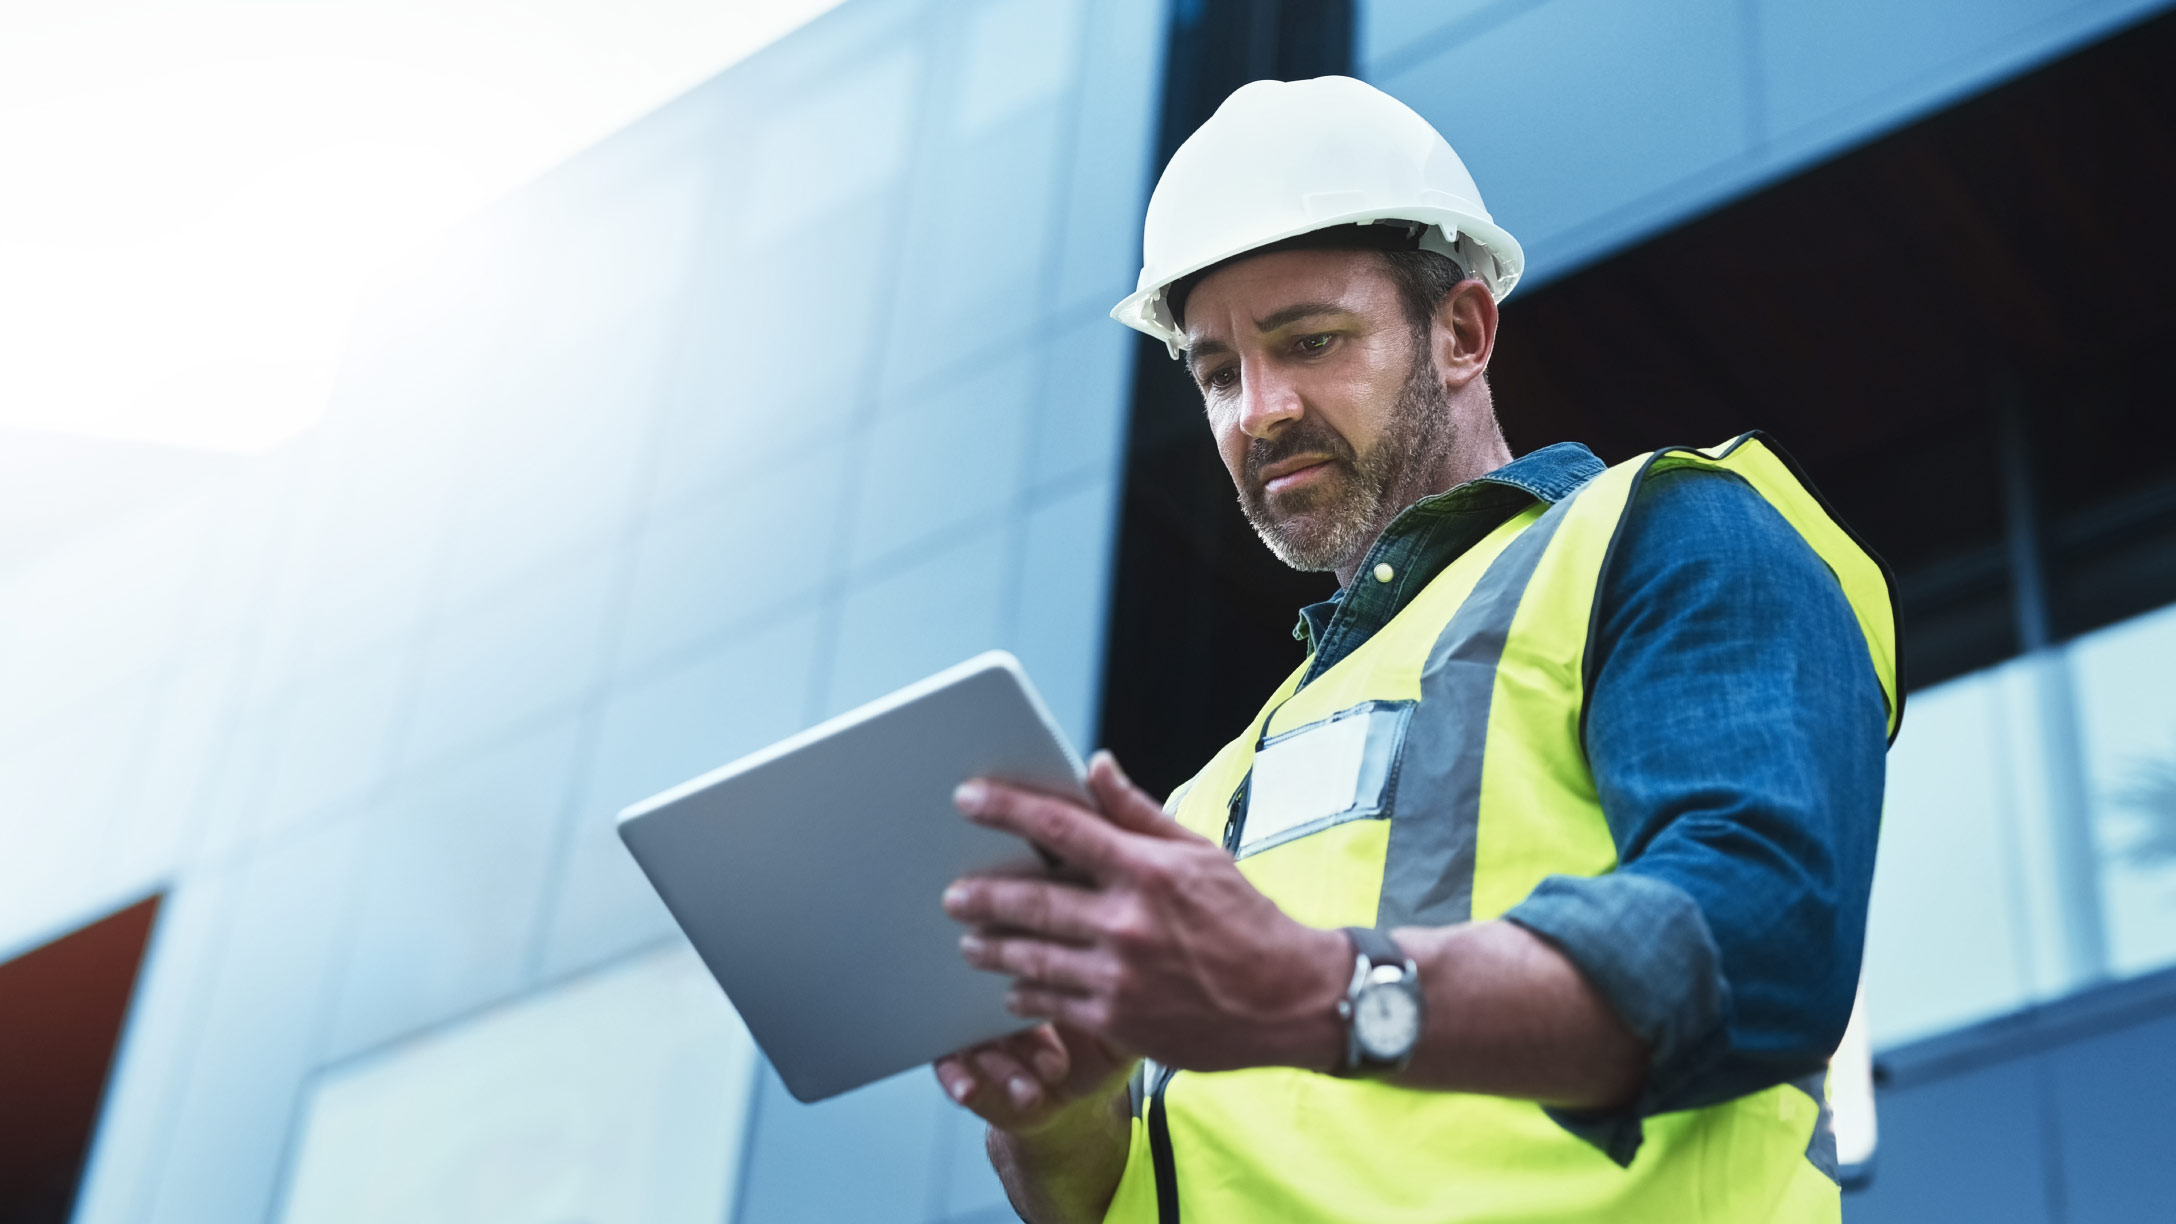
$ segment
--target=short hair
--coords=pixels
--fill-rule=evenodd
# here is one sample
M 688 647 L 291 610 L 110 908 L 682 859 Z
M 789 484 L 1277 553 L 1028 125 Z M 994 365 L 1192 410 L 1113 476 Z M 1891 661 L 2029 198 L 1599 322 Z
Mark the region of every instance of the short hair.
M 1417 332 L 1426 332 L 1438 308 L 1469 275 L 1455 260 L 1438 252 L 1413 249 L 1381 251 L 1380 255 L 1387 265 L 1397 288 L 1409 322 Z
M 1469 274 L 1456 261 L 1438 252 L 1420 249 L 1416 243 L 1424 228 L 1415 223 L 1380 222 L 1355 225 L 1341 225 L 1301 234 L 1240 253 L 1174 281 L 1165 294 L 1174 321 L 1182 328 L 1185 300 L 1202 280 L 1231 264 L 1260 254 L 1288 250 L 1349 250 L 1374 252 L 1382 258 L 1396 286 L 1409 324 L 1418 332 L 1427 330 L 1438 307 Z

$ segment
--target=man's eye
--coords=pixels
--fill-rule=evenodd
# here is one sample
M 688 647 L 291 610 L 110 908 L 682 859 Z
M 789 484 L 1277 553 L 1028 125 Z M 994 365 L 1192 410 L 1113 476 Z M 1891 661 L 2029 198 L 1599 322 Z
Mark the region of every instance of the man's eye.
M 1312 354 L 1319 353 L 1327 349 L 1333 340 L 1333 336 L 1329 334 L 1319 334 L 1302 337 L 1296 343 L 1302 352 Z
M 1203 380 L 1203 385 L 1212 389 L 1221 390 L 1227 389 L 1237 382 L 1237 373 L 1231 367 L 1221 367 L 1209 373 Z

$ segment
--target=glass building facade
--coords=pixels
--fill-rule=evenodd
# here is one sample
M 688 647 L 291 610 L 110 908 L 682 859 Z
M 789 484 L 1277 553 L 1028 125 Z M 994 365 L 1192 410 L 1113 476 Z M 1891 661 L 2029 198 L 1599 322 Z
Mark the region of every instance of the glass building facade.
M 87 1224 L 214 1220 L 991 1221 L 1013 1218 L 982 1156 L 979 1126 L 915 1073 L 810 1108 L 772 1077 L 612 832 L 619 807 L 988 647 L 1018 653 L 1077 744 L 1104 738 L 1120 525 L 1141 346 L 1104 314 L 1131 286 L 1174 73 L 1166 52 L 1232 7 L 1217 0 L 850 0 L 474 219 L 383 293 L 358 330 L 328 419 L 247 472 L 0 573 L 0 959 L 153 893 L 164 894 L 72 1217 Z M 1595 0 L 1353 3 L 1350 69 L 1407 100 L 1448 134 L 1531 260 L 1526 292 L 2152 14 L 2140 0 L 2008 0 L 2004 4 L 1678 0 L 1666 14 Z M 1875 1046 L 1891 1050 L 2176 963 L 2176 609 L 2163 607 L 1916 690 L 1892 766 L 1865 981 Z
M 620 807 L 975 652 L 1000 645 L 1019 654 L 1074 737 L 1092 738 L 1130 341 L 1103 314 L 1132 285 L 1165 21 L 1154 4 L 855 0 L 579 157 L 470 223 L 376 304 L 352 350 L 331 417 L 258 471 L 13 575 L 6 594 L 4 937 L 14 947 L 145 891 L 167 890 L 75 1216 L 85 1222 L 348 1219 L 966 1219 L 1001 1203 L 972 1128 L 920 1077 L 805 1112 L 758 1076 L 724 1003 L 680 954 L 673 925 L 612 831 Z

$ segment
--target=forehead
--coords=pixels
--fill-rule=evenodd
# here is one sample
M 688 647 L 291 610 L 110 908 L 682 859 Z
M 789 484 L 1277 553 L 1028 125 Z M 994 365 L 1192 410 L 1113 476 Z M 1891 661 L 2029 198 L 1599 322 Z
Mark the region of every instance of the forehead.
M 1195 286 L 1184 302 L 1184 329 L 1190 344 L 1229 339 L 1257 331 L 1260 323 L 1295 303 L 1321 303 L 1365 315 L 1396 304 L 1396 287 L 1383 260 L 1366 250 L 1290 250 L 1271 252 L 1235 260 L 1213 271 Z

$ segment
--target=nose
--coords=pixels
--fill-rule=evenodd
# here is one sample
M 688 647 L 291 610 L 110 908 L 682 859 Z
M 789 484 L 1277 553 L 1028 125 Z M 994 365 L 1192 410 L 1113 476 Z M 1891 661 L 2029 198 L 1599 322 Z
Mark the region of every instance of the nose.
M 1259 369 L 1243 371 L 1239 425 L 1248 436 L 1267 439 L 1287 421 L 1302 416 L 1303 407 L 1296 385 L 1273 369 Z

